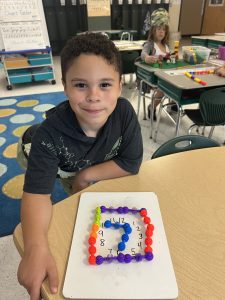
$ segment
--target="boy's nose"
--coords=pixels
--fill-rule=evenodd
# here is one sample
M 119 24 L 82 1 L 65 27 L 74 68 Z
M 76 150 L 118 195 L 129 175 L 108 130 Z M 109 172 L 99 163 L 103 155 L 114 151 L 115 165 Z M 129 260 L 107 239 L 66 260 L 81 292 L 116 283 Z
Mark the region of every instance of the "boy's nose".
M 99 101 L 100 99 L 99 95 L 99 91 L 98 88 L 92 87 L 94 88 L 90 88 L 88 91 L 87 97 L 87 101 Z

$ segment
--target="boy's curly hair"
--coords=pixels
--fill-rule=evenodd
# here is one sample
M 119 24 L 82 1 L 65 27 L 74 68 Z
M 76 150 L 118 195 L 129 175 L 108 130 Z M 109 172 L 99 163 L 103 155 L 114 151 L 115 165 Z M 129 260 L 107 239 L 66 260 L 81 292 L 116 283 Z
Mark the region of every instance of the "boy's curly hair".
M 67 41 L 67 42 L 61 53 L 61 62 L 62 80 L 65 82 L 66 75 L 67 71 L 73 60 L 82 54 L 93 54 L 101 56 L 111 65 L 113 65 L 121 77 L 122 73 L 121 68 L 121 59 L 119 51 L 111 40 L 106 36 L 101 33 L 92 33 L 87 33 L 76 36 Z

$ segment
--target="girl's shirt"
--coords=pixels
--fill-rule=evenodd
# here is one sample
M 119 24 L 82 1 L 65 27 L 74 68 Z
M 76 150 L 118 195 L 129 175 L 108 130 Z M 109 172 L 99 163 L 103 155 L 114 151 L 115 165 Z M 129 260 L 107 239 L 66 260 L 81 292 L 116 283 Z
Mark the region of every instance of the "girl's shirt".
M 169 49 L 167 45 L 165 45 L 166 51 L 167 52 L 163 52 L 155 42 L 154 43 L 154 47 L 155 51 L 154 55 L 159 56 L 160 55 L 165 56 L 168 52 L 169 54 Z
M 149 55 L 161 55 L 165 56 L 166 54 L 170 52 L 169 49 L 169 48 L 166 44 L 166 53 L 162 52 L 156 44 L 152 41 L 147 41 L 143 46 L 143 48 L 141 54 L 141 58 L 144 62 L 146 56 Z M 157 48 L 159 51 L 159 53 L 157 53 Z

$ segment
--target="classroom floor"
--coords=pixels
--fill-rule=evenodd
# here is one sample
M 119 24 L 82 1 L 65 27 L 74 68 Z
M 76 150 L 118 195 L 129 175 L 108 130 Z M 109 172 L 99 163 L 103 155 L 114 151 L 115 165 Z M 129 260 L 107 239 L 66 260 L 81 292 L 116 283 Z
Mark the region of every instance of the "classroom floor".
M 0 238 L 0 300 L 24 300 L 29 299 L 28 295 L 23 287 L 20 286 L 17 281 L 17 269 L 20 259 L 19 255 L 14 245 L 12 236 L 9 236 Z M 56 85 L 52 85 L 47 82 L 42 82 L 34 84 L 28 84 L 16 85 L 14 89 L 11 91 L 6 90 L 6 82 L 3 69 L 0 69 L 0 97 L 8 97 L 29 94 L 63 91 L 63 87 L 61 83 L 60 62 L 59 57 L 54 57 L 54 63 L 56 74 Z M 169 139 L 174 137 L 175 128 L 171 121 L 164 116 L 162 116 L 159 130 L 157 143 L 154 143 L 152 139 L 149 138 L 150 126 L 149 120 L 143 120 L 143 111 L 141 106 L 140 118 L 139 118 L 141 126 L 144 145 L 144 160 L 150 159 L 152 154 L 161 144 Z M 132 88 L 128 85 L 129 79 L 129 74 L 126 77 L 126 83 L 123 87 L 122 95 L 130 100 L 135 109 L 137 108 L 137 99 L 138 93 L 135 82 L 132 83 Z M 225 137 L 225 131 L 223 127 L 219 127 L 214 130 L 213 138 L 223 144 Z M 185 116 L 182 119 L 181 124 L 180 135 L 187 134 L 187 130 L 191 123 Z M 190 42 L 184 39 L 184 45 Z

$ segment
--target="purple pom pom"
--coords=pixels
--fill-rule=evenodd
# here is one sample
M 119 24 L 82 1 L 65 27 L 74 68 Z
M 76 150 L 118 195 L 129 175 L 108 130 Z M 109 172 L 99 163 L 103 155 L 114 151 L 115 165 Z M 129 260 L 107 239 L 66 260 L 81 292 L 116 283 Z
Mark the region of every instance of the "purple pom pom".
M 130 263 L 132 259 L 132 256 L 129 254 L 125 254 L 124 261 L 126 263 Z
M 117 258 L 118 262 L 123 263 L 124 261 L 124 254 L 120 253 L 119 254 Z
M 135 255 L 135 260 L 138 262 L 142 261 L 143 257 L 140 253 L 139 253 Z
M 123 207 L 123 213 L 126 214 L 129 212 L 129 208 L 127 207 Z
M 153 254 L 150 252 L 146 252 L 145 255 L 145 259 L 149 261 L 151 261 L 153 258 Z
M 104 259 L 109 263 L 111 263 L 113 260 L 114 259 L 112 254 L 110 254 Z
M 104 261 L 104 258 L 103 257 L 99 255 L 99 256 L 96 257 L 96 263 L 97 265 L 101 265 Z
M 100 209 L 101 207 L 101 213 L 105 213 L 107 210 L 105 206 L 101 206 Z
M 121 214 L 123 213 L 123 207 L 118 207 L 117 210 L 118 213 Z

